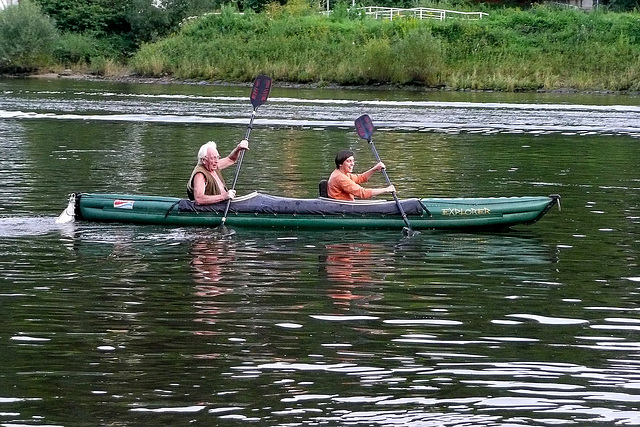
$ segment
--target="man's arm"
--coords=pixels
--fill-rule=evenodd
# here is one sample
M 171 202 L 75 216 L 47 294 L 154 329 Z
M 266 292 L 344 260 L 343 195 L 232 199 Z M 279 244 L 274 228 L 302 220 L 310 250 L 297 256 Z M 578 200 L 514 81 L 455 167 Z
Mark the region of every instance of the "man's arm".
M 248 150 L 248 140 L 242 140 L 231 152 L 227 157 L 223 158 L 218 161 L 218 169 L 224 169 L 234 164 L 237 160 L 239 156 L 241 151 Z
M 218 195 L 205 195 L 206 181 L 204 175 L 201 173 L 197 173 L 193 179 L 194 199 L 197 205 L 207 205 L 217 203 L 229 199 L 233 199 L 235 196 L 235 190 L 226 191 L 222 189 L 222 194 Z

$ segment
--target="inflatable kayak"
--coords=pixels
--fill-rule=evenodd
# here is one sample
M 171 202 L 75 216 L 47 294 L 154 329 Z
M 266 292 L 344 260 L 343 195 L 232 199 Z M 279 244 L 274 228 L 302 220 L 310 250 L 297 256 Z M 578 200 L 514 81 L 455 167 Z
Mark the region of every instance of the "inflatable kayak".
M 401 229 L 405 226 L 395 201 L 373 200 L 347 202 L 320 197 L 311 199 L 281 197 L 256 192 L 231 200 L 225 225 L 232 227 L 328 229 Z M 559 195 L 543 196 L 472 198 L 416 198 L 399 200 L 413 229 L 493 229 L 508 228 L 515 225 L 535 223 L 560 201 Z M 180 226 L 194 226 L 215 227 L 221 225 L 227 201 L 202 207 L 187 199 L 144 195 L 75 193 L 70 196 L 69 204 L 57 221 L 64 222 L 72 220 Z

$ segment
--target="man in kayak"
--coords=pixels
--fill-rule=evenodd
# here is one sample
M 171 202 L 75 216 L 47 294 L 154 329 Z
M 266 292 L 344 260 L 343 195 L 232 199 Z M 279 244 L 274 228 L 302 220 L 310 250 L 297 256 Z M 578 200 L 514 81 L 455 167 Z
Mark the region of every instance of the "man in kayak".
M 395 192 L 395 187 L 392 185 L 382 188 L 367 189 L 360 186 L 361 183 L 367 182 L 374 172 L 384 169 L 386 167 L 381 161 L 362 174 L 354 174 L 353 169 L 355 164 L 354 153 L 350 150 L 342 150 L 337 153 L 335 160 L 336 168 L 331 174 L 327 184 L 327 192 L 329 197 L 335 199 L 352 201 L 356 198 L 367 199 L 385 193 L 390 193 Z
M 187 184 L 187 194 L 189 199 L 196 202 L 199 205 L 206 205 L 215 203 L 234 198 L 236 194 L 235 190 L 228 190 L 220 171 L 234 164 L 239 156 L 240 152 L 248 149 L 248 140 L 242 140 L 226 158 L 220 158 L 216 143 L 212 141 L 207 142 L 200 147 L 198 154 L 198 161 Z

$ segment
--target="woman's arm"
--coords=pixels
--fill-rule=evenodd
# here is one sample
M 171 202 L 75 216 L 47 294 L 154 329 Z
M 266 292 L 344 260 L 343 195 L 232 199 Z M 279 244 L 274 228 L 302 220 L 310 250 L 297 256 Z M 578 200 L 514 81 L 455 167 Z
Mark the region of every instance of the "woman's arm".
M 360 175 L 364 178 L 361 182 L 363 182 L 368 181 L 373 174 L 377 171 L 384 169 L 385 169 L 385 166 L 383 162 L 379 162 L 371 168 Z
M 395 188 L 392 184 L 390 186 L 382 188 L 375 188 L 370 190 L 371 192 L 371 197 L 386 193 L 391 193 L 395 192 Z
M 396 188 L 392 185 L 386 187 L 369 189 L 361 186 L 345 175 L 341 174 L 336 180 L 336 185 L 340 188 L 345 192 L 354 196 L 361 199 L 367 199 L 381 194 L 394 192 Z

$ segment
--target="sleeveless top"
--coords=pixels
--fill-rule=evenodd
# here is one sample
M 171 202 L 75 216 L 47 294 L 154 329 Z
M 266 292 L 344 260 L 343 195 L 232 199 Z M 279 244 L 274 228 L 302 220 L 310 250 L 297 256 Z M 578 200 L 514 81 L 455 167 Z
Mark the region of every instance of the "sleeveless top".
M 190 200 L 195 200 L 194 193 L 193 184 L 194 178 L 197 173 L 202 173 L 205 178 L 205 195 L 219 195 L 222 193 L 222 189 L 218 188 L 217 182 L 211 172 L 208 171 L 204 166 L 200 165 L 196 165 L 193 170 L 189 180 L 187 184 L 187 195 Z M 226 185 L 224 180 L 218 169 L 213 172 L 216 173 L 220 181 L 223 185 L 226 191 Z

